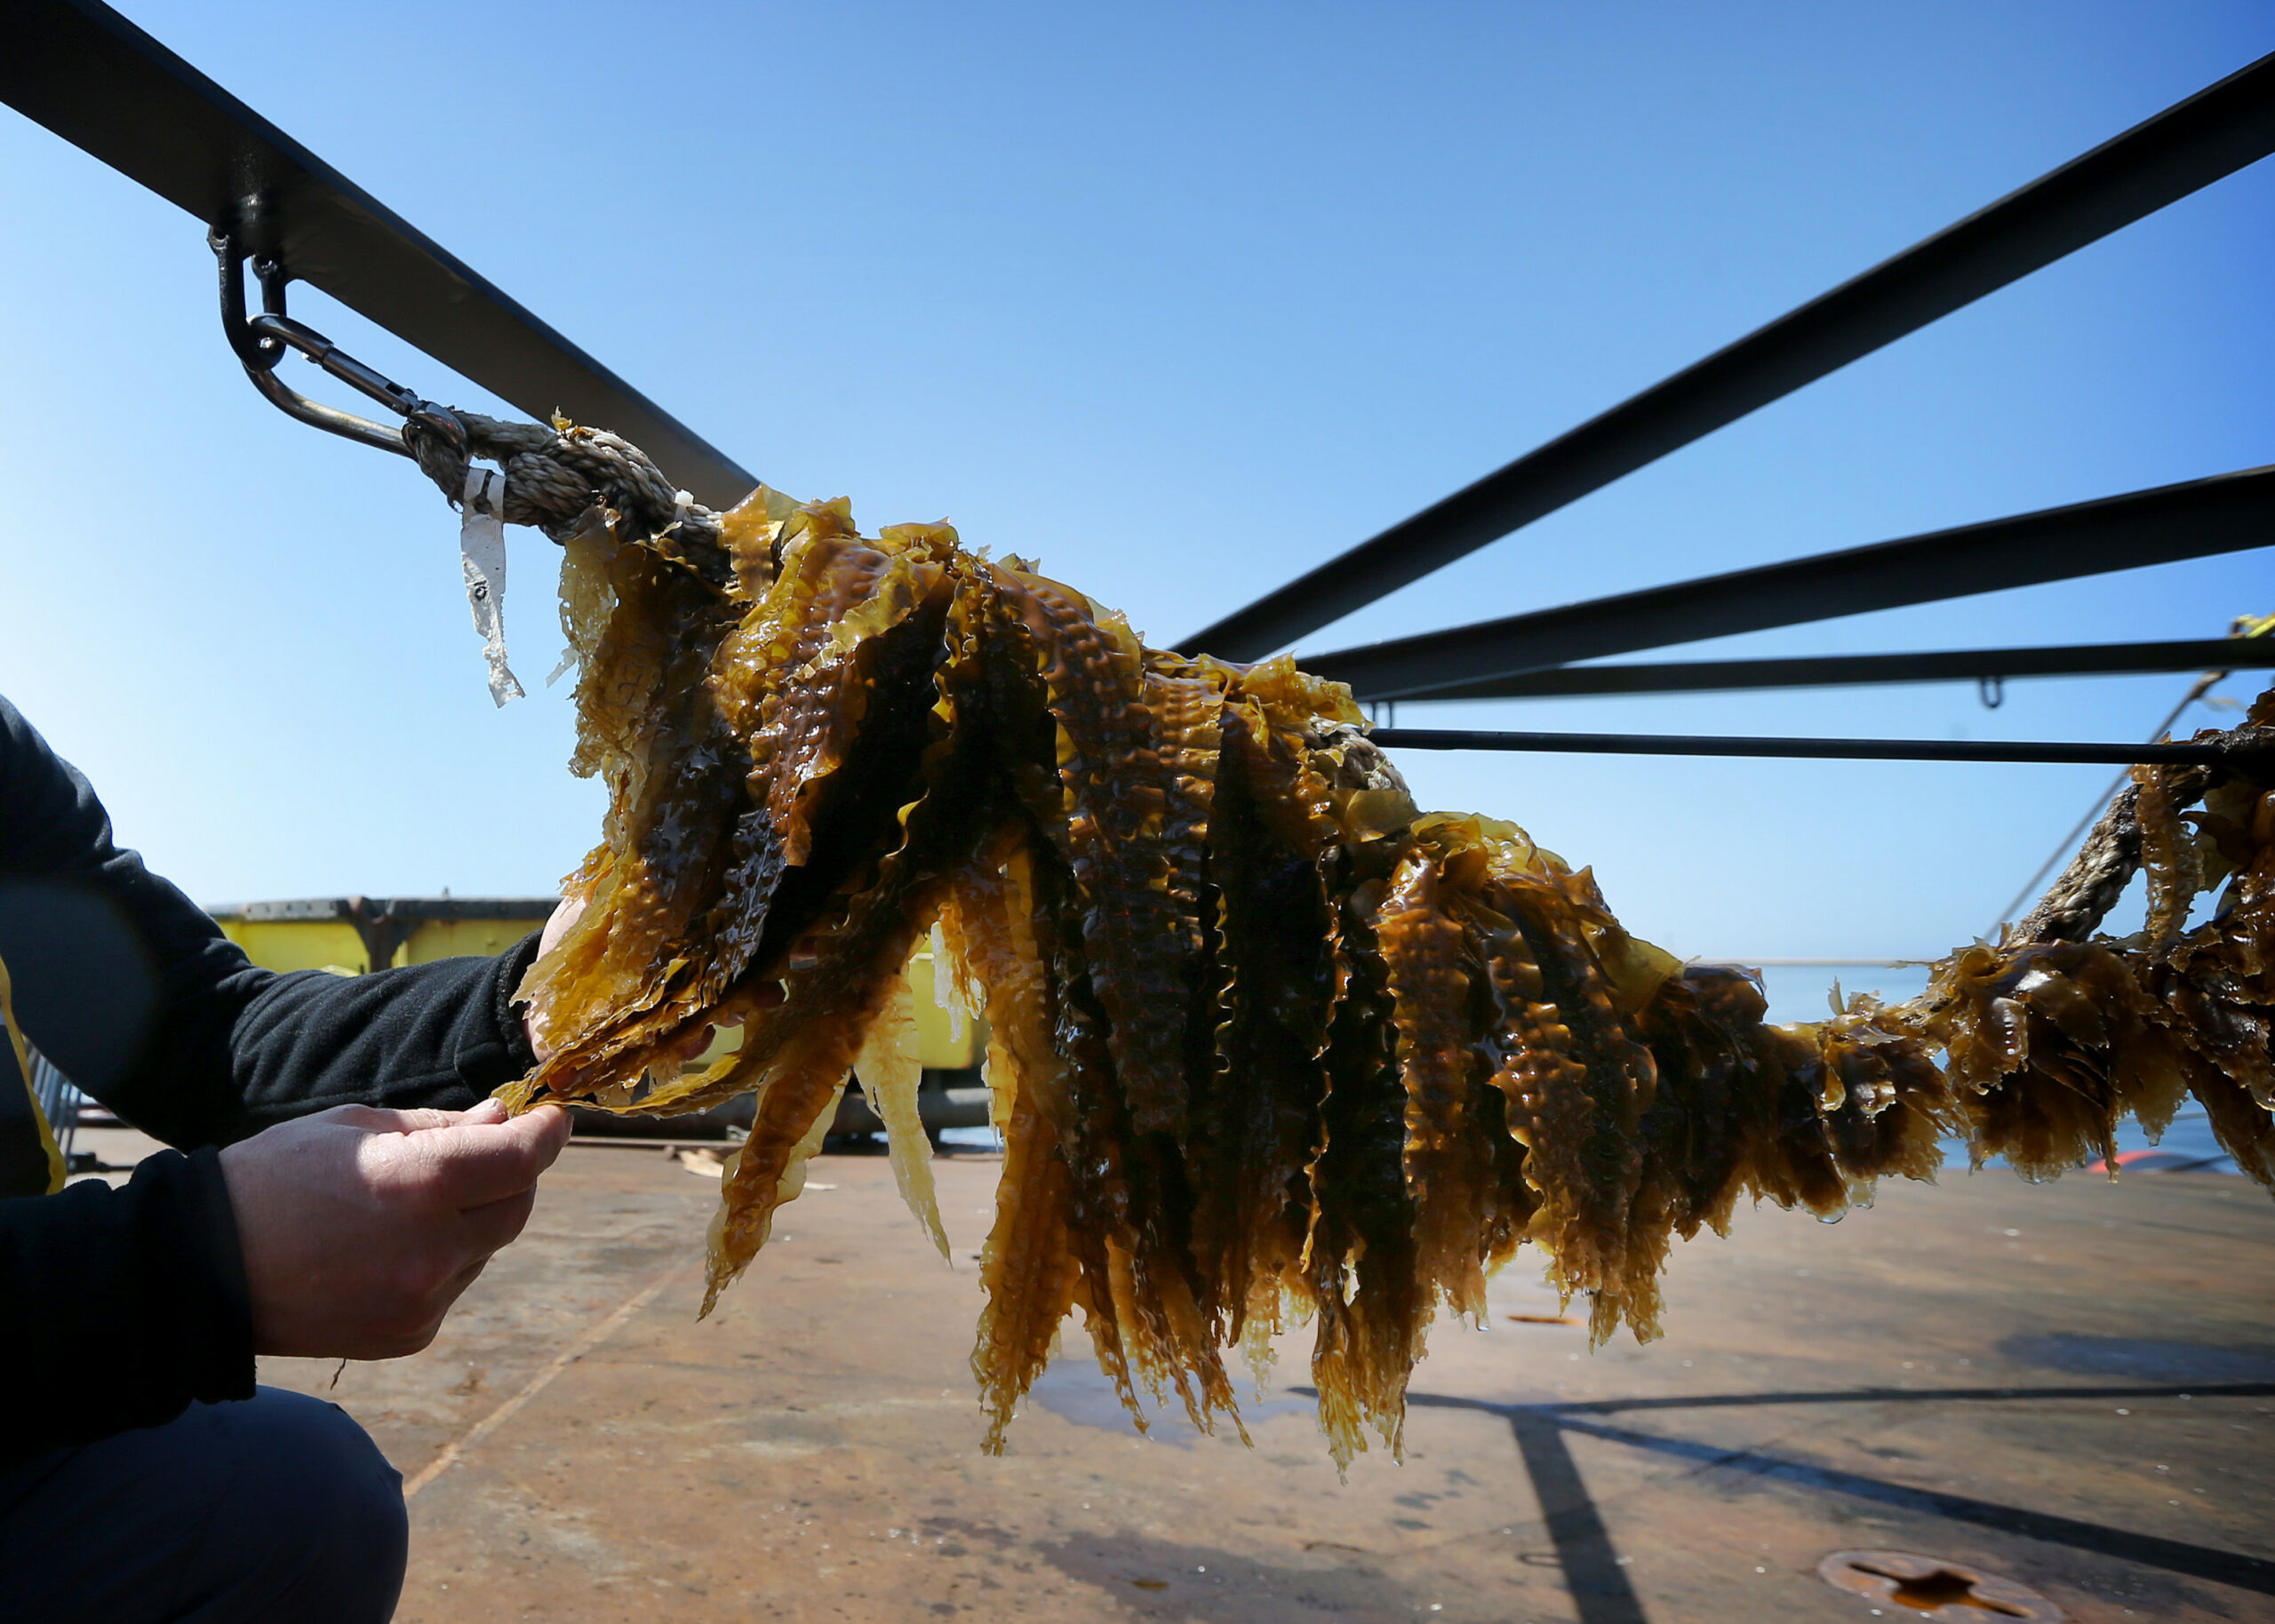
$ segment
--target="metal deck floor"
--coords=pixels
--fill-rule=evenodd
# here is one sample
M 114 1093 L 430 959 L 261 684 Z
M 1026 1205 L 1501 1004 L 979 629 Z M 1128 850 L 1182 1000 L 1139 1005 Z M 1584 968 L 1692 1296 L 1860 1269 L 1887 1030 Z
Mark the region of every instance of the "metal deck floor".
M 1587 1352 L 1580 1328 L 1511 1319 L 1557 1312 L 1532 1278 L 1504 1276 L 1489 1334 L 1441 1325 L 1416 1380 L 1403 1466 L 1373 1453 L 1339 1483 L 1308 1409 L 1302 1339 L 1285 1354 L 1272 1401 L 1249 1408 L 1253 1450 L 1166 1417 L 1145 1440 L 1122 1419 L 1078 1330 L 1012 1431 L 1006 1458 L 988 1460 L 967 1361 L 978 1301 L 973 1262 L 997 1169 L 994 1157 L 956 1154 L 936 1163 L 957 1262 L 944 1267 L 901 1207 L 882 1157 L 826 1157 L 767 1251 L 709 1323 L 696 1324 L 702 1237 L 717 1188 L 659 1153 L 577 1144 L 547 1179 L 528 1236 L 493 1263 L 425 1355 L 378 1366 L 264 1361 L 263 1380 L 330 1394 L 368 1426 L 415 1488 L 404 1624 L 513 1620 L 1141 1619 L 1216 1620 L 1867 1620 L 1872 1604 L 1826 1585 L 1815 1564 L 1835 1548 L 1899 1548 L 1960 1562 L 2029 1584 L 2079 1620 L 2275 1620 L 2275 1203 L 2239 1177 L 2159 1174 L 2029 1187 L 2002 1172 L 1893 1189 L 1837 1227 L 1771 1211 L 1742 1212 L 1731 1237 L 1677 1249 L 1664 1341 Z

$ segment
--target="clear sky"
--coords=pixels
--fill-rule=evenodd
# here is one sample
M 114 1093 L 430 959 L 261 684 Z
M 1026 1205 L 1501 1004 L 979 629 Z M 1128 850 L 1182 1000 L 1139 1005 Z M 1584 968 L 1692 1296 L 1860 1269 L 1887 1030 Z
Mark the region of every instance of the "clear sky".
M 950 516 L 972 542 L 1034 556 L 1169 646 L 1219 614 L 2275 47 L 2275 10 L 2250 2 L 1488 5 L 504 4 L 409 0 L 384 8 L 128 0 L 127 13 L 773 484 L 803 496 L 850 495 L 864 525 Z M 517 530 L 507 625 L 531 700 L 494 712 L 457 578 L 455 518 L 409 465 L 296 426 L 256 397 L 222 345 L 197 224 L 14 114 L 0 109 L 0 194 L 16 251 L 0 259 L 0 688 L 96 779 L 127 839 L 203 901 L 317 895 L 546 892 L 595 837 L 598 792 L 569 777 L 566 694 L 538 685 L 556 651 L 551 544 Z M 2275 165 L 2263 163 L 1306 641 L 1328 648 L 2263 463 L 2275 426 Z M 2102 768 L 1410 755 L 1424 802 L 1509 816 L 1600 879 L 1630 924 L 1682 954 L 1928 956 L 1978 934 L 2107 779 Z M 2015 682 L 1995 712 L 1968 687 L 1400 708 L 1407 724 L 2130 739 L 2146 735 L 2186 678 Z M 1702 657 L 2215 635 L 2235 614 L 2275 610 L 2275 579 L 2262 552 L 1696 645 Z M 423 394 L 494 410 L 483 393 L 304 290 L 294 311 Z M 344 398 L 295 362 L 296 386 Z

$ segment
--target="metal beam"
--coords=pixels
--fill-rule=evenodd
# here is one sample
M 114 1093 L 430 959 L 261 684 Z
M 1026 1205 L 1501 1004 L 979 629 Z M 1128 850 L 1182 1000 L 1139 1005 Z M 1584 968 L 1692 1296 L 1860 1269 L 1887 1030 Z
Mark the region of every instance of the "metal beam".
M 2265 637 L 1762 659 L 1562 666 L 1435 689 L 1417 698 L 1431 701 L 1650 694 L 1963 681 L 2003 681 L 2008 678 L 2153 673 L 2275 668 L 2275 637 Z
M 1434 751 L 1480 750 L 1498 752 L 1985 762 L 2215 765 L 2246 753 L 2266 756 L 2265 744 L 2246 752 L 2231 743 L 2111 744 L 1620 734 L 1441 729 L 1375 728 L 1369 736 L 1383 748 Z
M 10 0 L 0 11 L 0 100 L 194 216 L 203 227 L 225 228 L 254 254 L 279 259 L 291 277 L 307 283 L 541 421 L 555 410 L 629 438 L 707 506 L 726 506 L 758 482 L 752 475 L 379 202 L 116 12 L 93 0 Z
M 1409 698 L 1595 657 L 2136 567 L 2254 548 L 2275 543 L 2275 466 L 2268 466 L 1694 580 L 1305 658 L 1306 670 L 1350 684 L 1361 700 Z
M 2275 54 L 2269 55 L 1199 632 L 1178 647 L 1239 661 L 1260 658 L 1429 573 L 2275 151 Z

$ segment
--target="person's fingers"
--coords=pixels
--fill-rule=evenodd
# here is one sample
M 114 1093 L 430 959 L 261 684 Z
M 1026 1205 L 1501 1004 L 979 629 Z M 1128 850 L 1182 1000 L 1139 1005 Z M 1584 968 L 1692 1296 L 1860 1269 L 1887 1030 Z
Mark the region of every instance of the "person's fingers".
M 413 1108 L 387 1112 L 396 1120 L 395 1132 L 414 1133 L 451 1126 L 463 1119 L 465 1114 L 436 1108 Z
M 576 924 L 587 907 L 587 899 L 582 896 L 565 896 L 549 917 L 541 933 L 539 947 L 540 956 L 552 951 Z
M 454 1126 L 469 1114 L 435 1108 L 395 1109 L 358 1105 L 336 1107 L 314 1115 L 307 1120 L 335 1122 L 368 1132 L 385 1134 L 409 1134 Z
M 451 1278 L 439 1294 L 439 1307 L 443 1311 L 436 1316 L 436 1329 L 448 1310 L 483 1271 L 489 1260 L 487 1254 L 469 1262 Z M 430 1331 L 427 1337 L 430 1341 L 434 1333 Z
M 573 1132 L 573 1119 L 567 1107 L 548 1102 L 534 1107 L 522 1118 L 522 1121 L 533 1123 L 547 1137 L 546 1142 L 550 1147 L 544 1164 L 548 1167 L 568 1142 Z
M 347 1105 L 331 1108 L 300 1119 L 305 1123 L 342 1126 L 367 1133 L 391 1134 L 407 1131 L 404 1123 L 406 1113 L 388 1109 L 362 1105 Z
M 443 1202 L 463 1212 L 527 1190 L 558 1156 L 571 1128 L 567 1112 L 558 1106 L 543 1105 L 503 1123 L 459 1123 L 418 1135 L 413 1142 L 438 1183 L 436 1193 Z
M 483 1259 L 511 1243 L 523 1230 L 534 1205 L 536 1192 L 533 1188 L 461 1213 L 458 1237 L 462 1245 Z
M 503 1103 L 494 1098 L 486 1098 L 467 1111 L 459 1113 L 435 1113 L 444 1118 L 431 1126 L 442 1131 L 443 1142 L 453 1147 L 469 1135 L 477 1137 L 502 1128 L 552 1143 L 545 1160 L 547 1166 L 568 1137 L 572 1125 L 567 1110 L 550 1101 L 543 1102 L 516 1117 Z
M 539 959 L 550 955 L 576 925 L 587 906 L 587 899 L 580 895 L 565 896 L 549 917 L 540 934 Z M 541 1061 L 550 1059 L 554 1050 L 547 1029 L 547 1023 L 535 1007 L 525 1008 L 523 1029 L 535 1055 Z
M 455 1302 L 482 1273 L 489 1259 L 485 1256 L 470 1261 L 428 1293 L 415 1318 L 407 1318 L 404 1323 L 376 1339 L 368 1350 L 355 1357 L 379 1359 L 407 1357 L 423 1351 L 431 1345 Z

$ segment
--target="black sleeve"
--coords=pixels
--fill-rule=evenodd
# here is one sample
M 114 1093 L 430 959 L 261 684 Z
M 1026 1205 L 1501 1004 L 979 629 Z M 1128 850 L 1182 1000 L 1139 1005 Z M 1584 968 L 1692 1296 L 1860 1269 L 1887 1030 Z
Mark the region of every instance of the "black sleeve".
M 0 1381 L 13 1397 L 0 1429 L 0 1467 L 14 1465 L 44 1451 L 171 1420 L 193 1402 L 249 1398 L 253 1393 L 253 1352 L 249 1305 L 235 1224 L 216 1151 L 166 1152 L 146 1158 L 123 1189 L 88 1180 L 54 1196 L 0 1201 L 0 1293 L 9 1307 L 10 1328 L 0 1341 Z
M 241 1251 L 216 1150 L 281 1119 L 342 1103 L 464 1108 L 534 1063 L 510 994 L 536 953 L 534 935 L 499 959 L 457 959 L 350 978 L 315 973 L 280 975 L 255 967 L 201 908 L 114 842 L 108 816 L 84 776 L 59 759 L 14 708 L 0 698 L 0 951 L 14 985 L 14 1009 L 26 1035 L 79 1085 L 136 1126 L 185 1149 L 148 1158 L 122 1190 L 86 1182 L 56 1195 L 0 1201 L 0 1297 L 10 1327 L 0 1340 L 0 1370 L 14 1397 L 0 1423 L 0 1461 L 172 1418 L 193 1401 L 249 1397 L 253 1383 L 252 1337 Z
M 313 972 L 282 975 L 255 967 L 204 911 L 114 841 L 108 815 L 84 777 L 58 757 L 14 708 L 0 698 L 0 953 L 15 980 L 15 1009 L 27 1036 L 78 1085 L 134 1126 L 177 1147 L 229 1143 L 277 1120 L 342 1103 L 464 1108 L 534 1063 L 510 995 L 534 955 L 534 936 L 497 959 L 456 959 L 349 978 Z
M 238 1138 L 277 1121 L 341 1103 L 465 1109 L 535 1063 L 512 993 L 536 955 L 539 938 L 535 933 L 497 959 L 457 958 L 348 978 L 312 971 L 271 977 L 241 1010 L 231 1033 L 229 1095 L 236 1112 L 224 1138 Z

